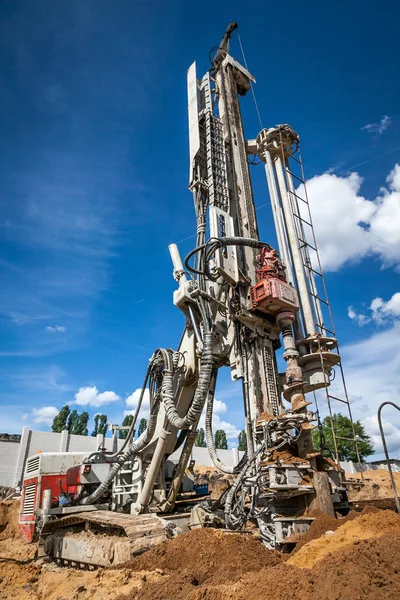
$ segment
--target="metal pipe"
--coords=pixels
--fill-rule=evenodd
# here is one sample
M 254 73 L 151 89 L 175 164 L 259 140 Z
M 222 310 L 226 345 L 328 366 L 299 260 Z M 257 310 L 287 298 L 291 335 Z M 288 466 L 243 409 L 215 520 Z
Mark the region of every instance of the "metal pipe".
M 180 255 L 178 247 L 176 244 L 170 244 L 168 247 L 170 254 L 171 259 L 174 267 L 174 278 L 178 281 L 180 285 L 188 280 L 187 279 Z
M 263 154 L 265 162 L 265 171 L 272 209 L 280 256 L 286 266 L 286 270 L 288 282 L 294 285 L 294 279 L 291 260 L 286 238 L 281 207 L 279 201 L 279 197 L 274 174 L 274 169 L 269 151 L 265 150 Z
M 138 499 L 135 512 L 141 512 L 145 506 L 146 507 L 153 492 L 155 480 L 159 471 L 165 452 L 165 443 L 171 432 L 163 428 L 159 434 L 155 450 L 146 474 L 146 478 Z
M 281 197 L 286 226 L 286 230 L 296 277 L 306 335 L 310 336 L 316 333 L 313 311 L 311 306 L 309 292 L 301 254 L 298 244 L 298 240 L 288 193 L 282 167 L 282 162 L 279 156 L 274 157 L 277 179 Z
M 400 407 L 391 401 L 387 401 L 382 403 L 379 407 L 378 412 L 378 421 L 381 437 L 385 455 L 392 486 L 396 507 L 398 514 L 400 514 L 400 504 L 397 492 L 396 485 L 390 462 L 390 460 L 383 428 L 381 418 L 381 414 L 382 410 L 385 405 L 390 405 L 400 411 Z
M 196 339 L 198 343 L 202 344 L 202 340 L 200 331 L 195 316 L 194 312 L 192 307 L 188 303 L 188 310 Z
M 197 435 L 197 430 L 191 430 L 188 434 L 177 465 L 168 495 L 166 501 L 162 504 L 160 508 L 162 512 L 168 512 L 173 509 L 178 492 L 179 492 L 183 476 L 185 472 Z
M 309 253 L 307 245 L 303 250 L 305 258 L 305 263 L 310 267 L 307 274 L 309 281 L 311 290 L 315 297 L 313 297 L 313 302 L 317 318 L 322 328 L 324 325 L 324 319 L 320 302 L 318 298 L 318 291 L 313 271 L 311 270 L 312 266 L 312 262 Z M 290 195 L 297 214 L 300 218 L 300 209 L 296 195 L 293 180 L 290 169 L 288 159 L 286 159 L 285 164 L 286 178 Z M 304 230 L 303 223 L 299 220 L 299 227 L 303 240 L 307 242 Z

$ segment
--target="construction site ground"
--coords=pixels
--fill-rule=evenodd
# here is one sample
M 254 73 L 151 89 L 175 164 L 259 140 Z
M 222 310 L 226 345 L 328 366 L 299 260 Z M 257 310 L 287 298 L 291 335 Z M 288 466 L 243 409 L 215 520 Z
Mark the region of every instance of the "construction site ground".
M 344 519 L 334 519 L 321 514 L 317 516 L 307 533 L 301 537 L 292 553 L 286 555 L 267 550 L 262 544 L 255 529 L 240 534 L 208 529 L 194 530 L 162 544 L 121 566 L 93 571 L 84 571 L 35 560 L 35 546 L 26 544 L 17 532 L 19 501 L 0 502 L 0 599 L 35 599 L 58 600 L 95 598 L 99 600 L 173 600 L 177 599 L 200 600 L 259 600 L 272 597 L 276 600 L 319 600 L 400 599 L 400 516 L 393 511 L 367 507 L 360 513 L 352 512 Z M 364 474 L 375 494 L 380 494 L 375 485 L 390 497 L 391 489 L 386 487 L 388 476 L 377 471 Z M 365 487 L 355 493 L 367 495 Z M 396 479 L 400 485 L 400 474 Z

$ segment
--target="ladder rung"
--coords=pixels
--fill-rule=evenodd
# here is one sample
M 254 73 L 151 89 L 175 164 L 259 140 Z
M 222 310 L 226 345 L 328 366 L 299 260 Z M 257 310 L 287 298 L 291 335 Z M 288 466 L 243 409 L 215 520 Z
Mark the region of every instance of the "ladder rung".
M 350 438 L 346 437 L 338 436 L 335 435 L 336 439 L 351 441 L 351 442 L 356 443 L 356 440 L 354 438 Z
M 294 156 L 293 154 L 290 154 L 287 152 L 284 153 L 286 154 L 288 158 L 292 159 L 298 163 L 299 164 L 301 164 L 301 161 L 295 157 Z
M 301 183 L 304 185 L 305 185 L 305 181 L 304 180 L 300 178 L 289 170 L 287 169 L 286 168 L 286 172 L 292 176 L 296 179 Z
M 314 324 L 320 329 L 325 331 L 329 333 L 335 337 L 337 337 L 336 336 L 335 332 L 328 329 L 328 328 L 317 323 Z
M 322 278 L 323 278 L 323 274 L 318 271 L 317 271 L 310 266 L 305 263 L 303 263 L 303 266 L 314 273 Z
M 290 190 L 289 189 L 289 193 L 296 197 L 296 198 L 300 200 L 304 203 L 308 205 L 308 204 L 307 200 L 306 200 L 298 195 L 294 192 Z
M 294 216 L 300 220 L 305 223 L 310 227 L 312 228 L 312 224 L 310 223 L 299 215 L 293 212 L 293 216 Z
M 322 302 L 327 306 L 329 306 L 328 302 L 324 300 L 318 296 L 314 294 L 311 292 L 309 292 L 311 296 L 318 300 Z
M 332 395 L 328 394 L 328 397 L 337 401 L 347 404 L 349 404 L 349 401 L 344 399 L 339 398 Z
M 303 246 L 299 247 L 302 248 L 307 246 L 311 248 L 316 252 L 317 252 L 317 250 L 313 245 L 308 242 L 304 241 L 303 239 L 299 237 L 298 239 L 301 243 L 302 241 Z

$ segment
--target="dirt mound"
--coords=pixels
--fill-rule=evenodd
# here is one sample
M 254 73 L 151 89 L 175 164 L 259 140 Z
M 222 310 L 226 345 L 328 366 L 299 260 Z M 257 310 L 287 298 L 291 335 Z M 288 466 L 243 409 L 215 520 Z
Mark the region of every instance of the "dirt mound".
M 118 594 L 126 596 L 142 586 L 145 581 L 149 585 L 162 577 L 155 572 L 149 573 L 133 573 L 125 569 L 113 570 L 81 571 L 77 569 L 59 567 L 53 564 L 46 564 L 42 567 L 31 564 L 11 561 L 5 562 L 0 560 L 0 600 L 87 600 L 95 598 L 99 600 L 114 600 Z
M 36 546 L 32 544 L 30 545 L 25 542 L 18 531 L 18 525 L 20 504 L 20 500 L 12 500 L 0 502 L 0 560 L 8 559 L 12 558 L 21 561 L 26 561 L 33 558 L 36 550 Z
M 231 486 L 236 476 L 222 473 L 216 467 L 208 467 L 196 466 L 194 470 L 195 478 L 195 483 L 201 485 L 208 484 L 210 496 L 213 500 L 219 498 L 226 489 Z
M 364 481 L 364 485 L 360 486 L 361 480 L 361 476 L 359 473 L 355 474 L 347 474 L 346 479 L 350 481 L 354 480 L 355 484 L 348 487 L 348 492 L 349 500 L 352 501 L 387 498 L 393 498 L 393 490 L 391 484 L 390 475 L 388 471 L 384 469 L 379 469 L 377 470 L 368 470 L 363 473 Z M 400 473 L 394 473 L 394 476 L 398 494 L 400 494 Z
M 319 538 L 328 531 L 334 531 L 346 522 L 359 516 L 360 513 L 352 512 L 346 517 L 342 519 L 336 519 L 327 515 L 327 514 L 321 512 L 317 513 L 314 513 L 315 519 L 312 523 L 307 532 L 299 537 L 293 554 L 299 551 L 304 546 L 313 540 Z
M 157 547 L 119 567 L 89 571 L 59 567 L 52 563 L 43 565 L 11 555 L 13 543 L 24 544 L 16 536 L 0 542 L 10 549 L 10 558 L 0 558 L 0 600 L 88 600 L 94 597 L 98 600 L 250 600 L 262 600 L 270 596 L 277 600 L 373 600 L 394 600 L 400 597 L 400 517 L 391 511 L 370 511 L 363 514 L 336 521 L 320 515 L 314 522 L 314 536 L 338 526 L 335 532 L 310 541 L 285 562 L 278 554 L 267 550 L 256 537 L 250 534 L 231 534 L 209 529 L 198 529 L 162 544 Z M 12 506 L 1 509 L 2 523 L 6 522 L 12 535 L 16 535 L 12 515 L 19 512 Z M 36 545 L 24 545 L 33 551 Z
M 274 600 L 378 600 L 394 600 L 400 597 L 400 535 L 388 533 L 376 540 L 355 541 L 351 547 L 327 557 L 311 570 L 297 568 L 286 563 L 279 566 L 262 570 L 258 573 L 245 576 L 237 585 L 204 590 L 203 595 L 192 594 L 187 596 L 188 600 L 249 600 L 265 600 L 269 590 Z M 172 600 L 173 597 L 164 596 L 165 600 Z
M 395 533 L 400 536 L 400 516 L 393 512 L 389 511 L 382 511 L 370 512 L 366 514 L 361 514 L 358 518 L 348 521 L 339 527 L 331 535 L 325 534 L 303 546 L 297 553 L 290 557 L 287 563 L 301 568 L 312 568 L 317 563 L 333 552 L 343 551 L 342 550 L 356 541 L 378 538 L 390 532 Z
M 263 600 L 270 596 L 277 600 L 377 600 L 394 600 L 400 597 L 400 533 L 387 533 L 378 539 L 357 541 L 340 552 L 334 553 L 317 563 L 313 569 L 301 569 L 287 563 L 282 563 L 275 566 L 268 565 L 243 575 L 238 581 L 231 581 L 228 574 L 223 582 L 217 584 L 206 581 L 202 586 L 190 573 L 182 572 L 164 576 L 156 582 L 145 583 L 141 589 L 128 596 L 129 600 L 225 600 Z
M 11 538 L 20 537 L 18 531 L 18 524 L 20 504 L 20 500 L 12 500 L 0 502 L 0 541 Z
M 157 568 L 167 573 L 179 573 L 184 574 L 184 578 L 195 581 L 200 584 L 206 581 L 216 583 L 227 580 L 234 581 L 247 572 L 257 570 L 268 565 L 277 565 L 281 559 L 279 554 L 266 549 L 262 543 L 251 534 L 246 533 L 240 534 L 224 532 L 220 530 L 208 529 L 195 529 L 172 540 L 163 543 L 139 557 L 130 561 L 123 566 L 136 571 L 149 570 Z

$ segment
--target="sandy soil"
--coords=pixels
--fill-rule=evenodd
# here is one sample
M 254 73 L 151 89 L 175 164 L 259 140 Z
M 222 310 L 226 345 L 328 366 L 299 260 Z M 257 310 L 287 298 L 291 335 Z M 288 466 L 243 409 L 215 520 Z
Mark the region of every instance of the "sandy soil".
M 18 502 L 0 503 L 0 599 L 43 600 L 95 599 L 100 600 L 249 600 L 263 600 L 270 596 L 277 600 L 349 600 L 396 599 L 400 597 L 400 516 L 393 512 L 367 509 L 361 514 L 352 514 L 344 520 L 334 520 L 321 514 L 317 516 L 311 529 L 298 544 L 298 551 L 289 556 L 267 550 L 251 532 L 239 534 L 207 529 L 196 530 L 164 543 L 118 568 L 81 571 L 34 560 L 35 546 L 24 543 L 17 531 Z
M 349 488 L 349 500 L 353 501 L 373 499 L 393 498 L 393 490 L 391 484 L 389 472 L 383 469 L 376 470 L 364 471 L 364 486 L 354 485 Z M 361 483 L 361 476 L 358 472 L 357 474 L 347 474 L 346 479 Z M 395 481 L 398 495 L 400 496 L 400 473 L 394 473 Z

